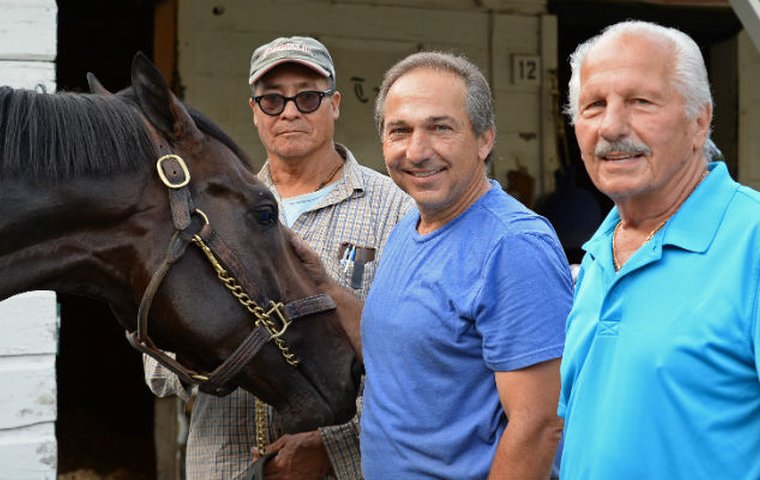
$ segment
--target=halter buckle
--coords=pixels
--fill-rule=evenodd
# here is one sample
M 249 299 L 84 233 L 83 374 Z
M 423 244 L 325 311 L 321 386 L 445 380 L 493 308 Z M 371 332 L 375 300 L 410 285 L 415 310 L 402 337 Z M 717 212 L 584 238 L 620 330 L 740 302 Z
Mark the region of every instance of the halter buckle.
M 180 156 L 173 154 L 162 155 L 157 161 L 156 166 L 161 181 L 170 189 L 178 189 L 187 186 L 190 181 L 190 173 L 184 161 Z M 176 182 L 172 182 L 167 176 L 165 172 L 163 162 L 172 160 L 179 165 L 180 170 L 184 178 Z M 175 176 L 178 172 L 174 172 Z M 170 166 L 165 168 L 171 168 Z
M 271 328 L 270 333 L 271 337 L 276 339 L 283 335 L 288 328 L 291 323 L 291 321 L 287 319 L 280 309 L 284 306 L 281 302 L 275 302 L 271 300 L 270 301 L 272 308 L 264 313 L 271 321 L 273 317 L 270 315 L 274 312 L 281 323 L 282 327 L 279 331 L 275 330 L 274 322 L 272 320 L 272 329 Z M 274 333 L 272 333 L 271 329 L 274 330 Z

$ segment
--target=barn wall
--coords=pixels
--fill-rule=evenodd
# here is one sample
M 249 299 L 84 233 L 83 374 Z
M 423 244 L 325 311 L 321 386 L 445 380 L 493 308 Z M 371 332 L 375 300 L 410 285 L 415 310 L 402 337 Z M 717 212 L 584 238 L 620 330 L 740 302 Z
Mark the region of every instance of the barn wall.
M 0 480 L 52 479 L 56 477 L 57 450 L 55 437 L 56 397 L 55 359 L 58 334 L 58 320 L 55 293 L 37 291 L 15 296 L 0 303 L 0 412 Z M 0 85 L 8 85 L 18 88 L 34 88 L 51 92 L 55 90 L 56 18 L 57 8 L 54 0 L 0 0 Z
M 498 134 L 491 175 L 506 186 L 508 171 L 522 168 L 535 182 L 534 198 L 544 187 L 551 188 L 551 171 L 557 168 L 548 72 L 556 67 L 556 21 L 545 13 L 545 0 L 471 2 L 459 0 L 256 0 L 231 0 L 223 3 L 191 0 L 178 0 L 178 56 L 179 76 L 185 100 L 208 114 L 252 154 L 257 168 L 263 163 L 265 156 L 252 123 L 248 100 L 250 93 L 247 83 L 250 56 L 254 48 L 278 36 L 289 35 L 310 35 L 318 38 L 328 46 L 336 65 L 338 89 L 342 92 L 341 117 L 336 127 L 336 139 L 352 149 L 361 163 L 385 172 L 379 141 L 373 123 L 375 91 L 388 67 L 408 54 L 423 49 L 438 49 L 465 54 L 478 65 L 490 80 L 495 96 Z
M 54 0 L 0 0 L 0 71 L 0 85 L 7 85 L 19 88 L 35 88 L 40 86 L 48 91 L 55 91 L 56 25 L 57 6 Z
M 739 181 L 760 190 L 760 137 L 757 133 L 760 122 L 760 53 L 745 30 L 738 35 L 738 101 L 739 107 L 738 130 L 738 141 Z
M 55 358 L 57 349 L 58 319 L 55 293 L 46 291 L 34 291 L 15 296 L 0 303 L 0 407 L 0 480 L 55 479 L 57 467 L 57 450 L 55 434 L 56 398 Z

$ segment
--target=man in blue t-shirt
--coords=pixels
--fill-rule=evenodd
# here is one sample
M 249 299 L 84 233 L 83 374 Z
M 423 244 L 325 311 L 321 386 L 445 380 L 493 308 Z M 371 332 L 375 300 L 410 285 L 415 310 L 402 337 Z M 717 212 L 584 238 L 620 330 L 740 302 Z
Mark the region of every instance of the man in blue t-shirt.
M 495 181 L 489 181 L 484 171 L 494 144 L 495 131 L 491 91 L 481 72 L 466 58 L 438 52 L 420 52 L 403 59 L 386 73 L 376 104 L 376 119 L 387 167 L 392 179 L 415 200 L 417 208 L 401 220 L 391 234 L 362 314 L 358 301 L 347 307 L 351 296 L 328 277 L 314 252 L 294 238 L 294 247 L 321 288 L 340 300 L 342 324 L 365 363 L 366 379 L 360 438 L 363 476 L 367 479 L 499 479 L 544 480 L 549 476 L 561 431 L 561 422 L 555 413 L 559 392 L 559 364 L 563 349 L 565 319 L 570 308 L 572 282 L 564 253 L 550 224 L 505 193 Z
M 376 104 L 376 118 L 390 177 L 415 200 L 417 208 L 402 219 L 392 231 L 364 308 L 324 272 L 315 253 L 294 237 L 292 243 L 317 285 L 338 300 L 340 320 L 365 364 L 366 378 L 360 437 L 363 476 L 367 479 L 496 479 L 545 480 L 549 476 L 561 431 L 561 422 L 555 413 L 559 392 L 559 365 L 564 343 L 564 323 L 570 307 L 572 283 L 566 259 L 551 224 L 508 195 L 484 174 L 494 143 L 495 131 L 491 91 L 481 72 L 466 58 L 438 52 L 420 52 L 403 59 L 386 73 Z
M 376 104 L 376 120 L 390 177 L 416 201 L 417 209 L 403 219 L 391 233 L 361 318 L 361 342 L 366 371 L 364 409 L 360 432 L 363 474 L 368 480 L 381 479 L 500 478 L 547 479 L 562 427 L 555 410 L 559 391 L 559 364 L 564 342 L 564 323 L 570 307 L 572 282 L 564 253 L 550 224 L 508 195 L 484 172 L 494 144 L 495 132 L 491 91 L 481 72 L 466 58 L 437 52 L 420 52 L 403 59 L 386 73 Z

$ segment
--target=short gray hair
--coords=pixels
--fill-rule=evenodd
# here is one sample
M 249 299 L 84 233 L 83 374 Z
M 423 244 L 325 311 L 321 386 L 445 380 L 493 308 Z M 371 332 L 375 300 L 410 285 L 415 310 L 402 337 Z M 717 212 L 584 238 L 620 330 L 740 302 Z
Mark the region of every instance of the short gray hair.
M 491 129 L 495 129 L 495 120 L 491 90 L 486 79 L 478 68 L 464 56 L 437 51 L 428 51 L 411 54 L 391 67 L 385 74 L 375 103 L 375 121 L 378 133 L 382 137 L 384 122 L 385 102 L 388 92 L 394 83 L 404 75 L 414 70 L 423 69 L 428 69 L 451 72 L 459 76 L 464 80 L 466 87 L 465 107 L 474 131 L 478 136 Z
M 694 119 L 704 107 L 713 105 L 713 101 L 704 60 L 699 48 L 692 38 L 677 29 L 666 27 L 650 22 L 628 20 L 607 27 L 598 35 L 579 45 L 570 58 L 571 78 L 569 82 L 568 103 L 564 109 L 573 125 L 579 114 L 580 72 L 583 63 L 589 52 L 597 45 L 603 42 L 627 35 L 647 36 L 665 41 L 672 49 L 675 59 L 673 79 L 675 86 L 685 100 L 685 114 L 687 119 Z

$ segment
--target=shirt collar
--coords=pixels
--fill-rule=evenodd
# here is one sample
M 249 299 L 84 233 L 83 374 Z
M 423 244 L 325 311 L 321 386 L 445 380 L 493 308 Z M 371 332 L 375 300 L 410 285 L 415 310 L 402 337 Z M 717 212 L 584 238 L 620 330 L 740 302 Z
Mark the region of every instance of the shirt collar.
M 730 176 L 724 162 L 712 162 L 707 165 L 710 172 L 675 213 L 664 230 L 663 244 L 673 245 L 694 252 L 705 252 L 714 238 L 725 211 L 738 185 Z M 611 236 L 621 217 L 614 206 L 593 236 L 583 246 L 584 250 L 596 258 L 610 251 Z
M 340 202 L 349 198 L 355 193 L 360 197 L 363 193 L 365 188 L 363 175 L 362 177 L 358 163 L 351 151 L 341 144 L 335 143 L 334 145 L 336 150 L 345 161 L 343 167 L 340 179 L 337 186 L 320 204 L 324 203 L 331 204 Z M 260 180 L 273 192 L 277 200 L 282 201 L 272 180 L 271 172 L 268 160 L 260 170 L 257 175 Z
M 673 216 L 667 229 L 664 233 L 663 244 L 674 245 L 693 252 L 705 252 L 713 241 L 728 205 L 736 190 L 739 185 L 730 177 L 725 162 L 711 162 L 708 166 L 709 173 Z
M 341 144 L 335 143 L 336 150 L 345 160 L 343 168 L 345 182 L 341 181 L 338 188 L 343 191 L 342 199 L 350 196 L 355 192 L 359 194 L 363 193 L 365 188 L 363 175 L 362 177 L 358 163 L 351 151 Z

